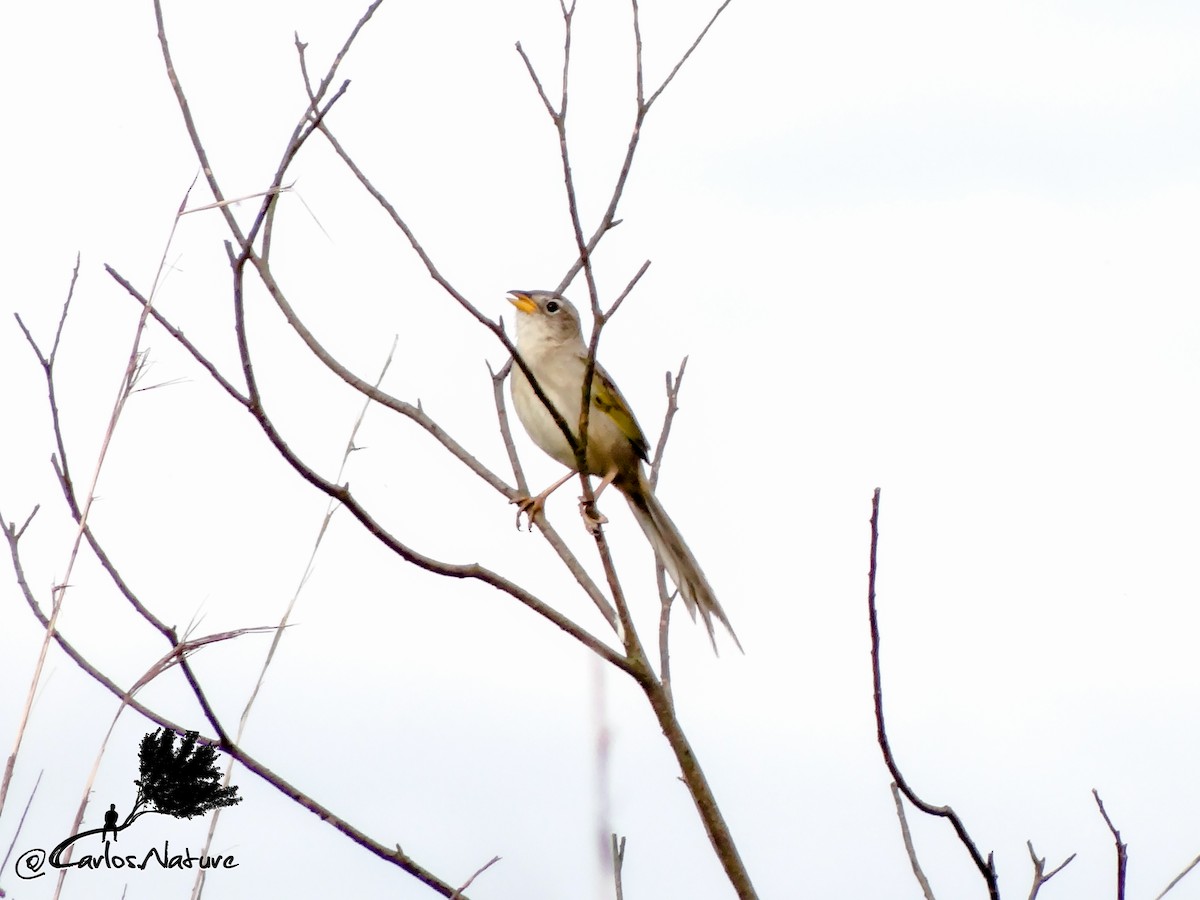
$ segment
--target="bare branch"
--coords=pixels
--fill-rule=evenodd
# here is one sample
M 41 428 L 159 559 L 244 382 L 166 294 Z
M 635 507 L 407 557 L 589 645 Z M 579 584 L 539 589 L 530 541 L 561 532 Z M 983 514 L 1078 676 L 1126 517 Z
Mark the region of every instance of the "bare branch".
M 607 312 L 602 316 L 605 322 L 611 319 L 617 310 L 651 265 L 650 260 L 646 260 L 613 303 Z
M 680 765 L 681 774 L 696 807 L 712 846 L 740 900 L 751 900 L 758 896 L 706 778 L 676 716 L 669 698 L 653 675 L 647 671 L 636 676 L 650 703 L 659 724 Z
M 732 0 L 724 0 L 694 41 L 661 84 L 644 104 L 646 110 L 656 101 L 699 45 L 718 18 Z
M 186 215 L 211 210 L 261 197 L 267 197 L 292 190 L 295 184 L 286 186 L 273 187 L 263 191 L 189 208 L 182 211 L 180 215 Z
M 644 95 L 643 52 L 643 45 L 640 26 L 640 12 L 638 0 L 631 0 L 632 8 L 635 45 L 636 91 L 636 98 L 638 110 L 645 108 Z
M 532 388 L 571 445 L 575 447 L 578 442 L 565 420 L 554 406 L 504 330 L 502 324 L 487 317 L 449 282 L 436 266 L 409 226 L 395 208 L 367 177 L 324 123 L 320 123 L 319 129 L 339 156 L 367 191 L 385 211 L 404 235 L 433 280 L 477 321 L 494 334 L 526 376 Z M 352 386 L 361 391 L 365 383 L 350 373 L 329 354 L 316 350 L 320 345 L 296 315 L 276 282 L 265 260 L 251 252 L 250 258 L 271 295 L 289 322 L 318 358 Z M 463 450 L 463 456 L 452 450 L 464 462 L 511 500 L 515 498 L 511 490 L 496 478 L 483 473 L 488 471 Z M 414 418 L 408 411 L 394 407 L 396 411 Z M 382 397 L 373 396 L 378 401 L 390 406 Z M 440 428 L 436 428 L 435 436 L 444 435 Z M 418 406 L 415 411 L 424 415 Z
M 478 869 L 451 895 L 450 900 L 457 900 L 462 897 L 462 892 L 466 890 L 474 881 L 477 877 L 493 865 L 501 860 L 501 857 L 497 855 L 492 857 L 491 859 Z
M 292 453 L 261 410 L 261 400 L 256 396 L 253 373 L 246 348 L 244 333 L 239 333 L 239 345 L 243 358 L 243 370 L 248 386 L 249 411 L 256 417 L 276 447 L 302 476 L 342 503 L 374 534 L 405 559 L 427 569 L 458 577 L 476 577 L 509 591 L 517 591 L 520 599 L 610 661 L 622 659 L 606 646 L 563 616 L 496 574 L 477 566 L 449 566 L 438 569 L 439 563 L 412 551 L 381 528 L 357 503 L 346 489 L 322 479 Z M 512 491 L 440 429 L 423 411 L 383 394 L 345 369 L 326 352 L 294 313 L 273 277 L 268 264 L 249 244 L 250 235 L 244 236 L 228 213 L 226 219 L 240 250 L 235 263 L 238 285 L 235 306 L 240 310 L 240 262 L 251 262 L 288 321 L 310 348 L 329 368 L 362 393 L 417 421 L 483 478 L 511 499 Z M 431 273 L 464 307 L 498 334 L 523 368 L 527 368 L 498 324 L 485 317 L 440 276 L 410 230 L 396 214 L 392 217 L 406 234 Z M 160 37 L 168 67 L 197 153 L 204 165 L 206 158 L 171 64 L 165 38 L 161 31 L 161 13 L 160 9 Z M 308 131 L 295 137 L 289 146 L 275 179 L 280 184 L 287 165 L 294 156 L 300 140 L 313 130 L 321 130 L 332 142 L 332 137 L 322 121 L 314 119 Z M 343 159 L 385 206 L 391 208 L 343 152 Z M 219 190 L 210 172 L 206 172 L 219 199 Z
M 624 836 L 619 837 L 615 832 L 611 834 L 611 851 L 615 888 L 615 900 L 623 900 L 622 874 L 626 840 Z
M 516 50 L 520 56 L 546 110 L 552 120 L 557 121 L 560 114 L 552 105 L 536 72 L 520 41 L 515 44 Z
M 36 504 L 20 528 L 16 532 L 16 537 L 20 539 L 30 524 L 40 508 L 40 504 Z
M 1027 841 L 1027 845 L 1034 868 L 1033 880 L 1028 900 L 1036 900 L 1040 887 L 1061 871 L 1075 858 L 1076 854 L 1072 854 L 1056 867 L 1048 872 L 1045 871 L 1045 859 L 1037 856 L 1031 841 Z
M 1160 900 L 1182 880 L 1187 875 L 1200 864 L 1200 856 L 1197 856 L 1168 884 L 1160 894 L 1156 896 L 1155 900 Z
M 616 612 L 577 558 L 543 514 L 539 515 L 533 521 L 545 539 L 555 551 L 611 627 L 618 630 L 618 621 Z M 529 496 L 528 486 L 515 448 L 503 394 L 503 382 L 510 372 L 512 364 L 511 359 L 497 372 L 492 372 L 489 364 L 488 369 L 493 381 L 493 393 L 501 435 L 513 469 L 519 492 L 522 496 Z
M 892 782 L 890 786 L 892 792 L 901 829 L 903 842 L 914 874 L 921 888 L 926 900 L 935 900 L 934 894 L 921 866 L 915 850 L 903 805 L 903 799 L 896 783 Z
M 1120 834 L 1112 822 L 1096 789 L 1092 792 L 1100 812 L 1114 839 L 1117 858 L 1117 900 L 1124 900 L 1125 894 L 1127 867 L 1127 845 L 1122 842 Z
M 12 840 L 4 858 L 0 863 L 0 871 L 7 871 L 8 862 L 10 858 L 13 850 L 22 830 L 25 820 L 44 774 L 44 768 L 39 773 L 23 811 L 15 829 Z
M 105 269 L 111 277 L 145 308 L 150 309 L 150 314 L 167 332 L 174 339 L 193 357 L 226 392 L 242 406 L 249 406 L 249 399 L 223 376 L 212 362 L 176 327 L 156 308 L 152 307 L 147 299 L 127 280 L 114 269 L 106 264 Z
M 967 850 L 987 884 L 991 900 L 999 900 L 998 879 L 992 854 L 985 860 L 970 837 L 960 817 L 948 806 L 935 806 L 921 799 L 907 783 L 899 769 L 891 750 L 886 731 L 882 700 L 882 685 L 880 659 L 880 640 L 875 597 L 880 489 L 875 488 L 872 507 L 868 599 L 868 607 L 872 647 L 872 660 L 877 739 L 887 767 L 899 789 L 911 803 L 926 814 L 948 819 L 960 841 Z
M 445 897 L 453 896 L 454 888 L 431 873 L 398 848 L 393 850 L 373 839 L 283 779 L 235 744 L 221 742 L 202 735 L 200 741 L 218 747 L 277 790 L 317 816 L 375 855 L 399 867 Z M 91 678 L 128 706 L 159 726 L 183 734 L 188 730 L 140 702 L 87 660 L 61 632 L 53 629 L 53 638 L 60 648 Z M 14 531 L 4 524 L 2 529 L 8 541 L 17 583 L 35 617 L 49 633 L 50 621 L 37 602 L 26 579 Z
M 685 356 L 673 380 L 670 371 L 665 374 L 666 384 L 666 391 L 668 403 L 667 409 L 651 466 L 650 481 L 652 488 L 657 486 L 658 479 L 667 441 L 669 437 L 673 420 L 679 409 L 678 398 L 689 356 Z
M 660 599 L 659 640 L 660 678 L 669 700 L 673 703 L 669 653 L 669 626 L 672 603 L 678 591 L 668 593 L 664 565 L 656 558 L 656 582 Z M 667 441 L 669 437 L 672 423 L 679 408 L 678 397 L 688 359 L 685 355 L 674 379 L 669 371 L 665 374 L 667 401 L 667 408 L 651 465 L 649 479 L 651 489 L 656 489 Z
M 88 516 L 103 465 L 120 417 L 130 394 L 131 386 L 142 359 L 140 344 L 148 313 L 148 308 L 139 316 L 125 370 L 98 450 L 89 488 L 79 511 L 78 527 L 68 555 L 63 574 L 53 594 L 52 609 L 30 681 L 30 685 L 18 724 L 11 758 L 0 786 L 0 813 L 3 810 L 10 782 L 13 762 L 20 749 L 51 641 L 81 545 Z M 54 363 L 66 318 L 77 281 L 79 258 L 78 254 L 76 264 L 50 356 L 44 355 L 19 317 L 17 321 L 36 355 L 48 382 L 52 382 Z M 51 384 L 49 395 L 59 451 L 65 461 L 65 450 L 58 424 L 57 398 Z M 166 258 L 178 221 L 176 214 L 159 266 L 155 281 L 161 278 Z M 190 188 L 179 205 L 182 210 L 190 192 Z
M 335 484 L 322 477 L 295 453 L 280 434 L 262 404 L 253 370 L 246 331 L 242 291 L 243 261 L 258 259 L 249 248 L 235 263 L 234 294 L 235 322 L 239 350 L 250 401 L 248 409 L 268 439 L 289 465 L 306 481 L 340 503 L 378 540 L 404 560 L 430 572 L 450 577 L 475 579 L 492 586 L 512 596 L 608 661 L 626 671 L 632 671 L 630 662 L 576 623 L 520 586 L 487 568 L 478 564 L 453 564 L 434 559 L 411 548 L 382 527 L 356 499 L 347 486 Z M 269 269 L 265 265 L 257 271 L 269 277 Z

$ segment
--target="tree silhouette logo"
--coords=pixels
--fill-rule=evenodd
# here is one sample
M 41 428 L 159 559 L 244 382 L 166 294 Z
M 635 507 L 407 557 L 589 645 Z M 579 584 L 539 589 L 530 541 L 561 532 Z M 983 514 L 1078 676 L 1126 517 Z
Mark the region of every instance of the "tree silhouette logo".
M 221 785 L 222 775 L 217 766 L 218 755 L 215 746 L 198 742 L 198 731 L 186 732 L 176 744 L 177 735 L 166 727 L 144 735 L 139 748 L 139 776 L 134 782 L 137 788 L 135 801 L 122 823 L 114 803 L 105 813 L 103 827 L 86 830 L 71 836 L 55 847 L 49 854 L 50 865 L 56 868 L 77 867 L 86 868 L 131 866 L 144 869 L 152 856 L 168 867 L 176 867 L 166 851 L 161 858 L 155 848 L 139 866 L 135 857 L 111 857 L 108 850 L 109 833 L 113 842 L 119 841 L 119 834 L 149 812 L 187 819 L 240 803 L 237 785 Z M 76 841 L 98 833 L 105 843 L 104 857 L 85 856 L 80 861 L 62 862 L 61 855 Z M 189 850 L 187 868 L 193 859 Z
M 139 752 L 140 777 L 133 783 L 139 788 L 136 801 L 121 829 L 126 828 L 142 815 L 151 812 L 189 819 L 219 808 L 235 805 L 241 801 L 236 785 L 221 786 L 221 775 L 216 764 L 217 752 L 211 744 L 197 744 L 198 732 L 187 732 L 175 748 L 175 733 L 163 728 L 143 736 Z

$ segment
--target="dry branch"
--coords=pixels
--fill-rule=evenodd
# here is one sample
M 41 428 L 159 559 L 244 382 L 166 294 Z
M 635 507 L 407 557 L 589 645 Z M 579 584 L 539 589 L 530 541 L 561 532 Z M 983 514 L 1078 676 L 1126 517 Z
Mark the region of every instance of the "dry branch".
M 1117 892 L 1117 900 L 1124 900 L 1125 896 L 1127 865 L 1127 846 L 1122 840 L 1119 832 L 1110 818 L 1096 789 L 1092 792 L 1100 813 L 1114 838 L 1117 862 L 1116 882 Z
M 875 712 L 877 728 L 877 739 L 887 767 L 897 787 L 912 804 L 926 814 L 947 819 L 987 884 L 991 900 L 999 900 L 998 880 L 993 857 L 990 853 L 986 859 L 982 856 L 957 813 L 950 806 L 936 806 L 921 799 L 905 780 L 896 762 L 887 736 L 883 709 L 880 655 L 880 635 L 877 615 L 876 598 L 877 554 L 880 488 L 875 488 L 872 505 L 868 597 Z

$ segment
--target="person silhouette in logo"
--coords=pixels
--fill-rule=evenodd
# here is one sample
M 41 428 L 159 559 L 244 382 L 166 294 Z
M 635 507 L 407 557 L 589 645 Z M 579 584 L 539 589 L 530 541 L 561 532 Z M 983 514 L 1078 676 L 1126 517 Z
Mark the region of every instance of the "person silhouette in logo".
M 104 826 L 102 830 L 102 841 L 109 831 L 112 830 L 112 838 L 114 841 L 118 840 L 117 829 L 118 814 L 115 808 L 115 804 L 110 804 L 110 808 L 104 815 Z

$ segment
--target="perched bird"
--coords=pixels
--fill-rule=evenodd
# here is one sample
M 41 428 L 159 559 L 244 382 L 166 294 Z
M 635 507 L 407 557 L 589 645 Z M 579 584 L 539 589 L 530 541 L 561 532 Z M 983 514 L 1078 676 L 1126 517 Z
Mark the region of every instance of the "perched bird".
M 606 371 L 596 363 L 592 382 L 586 453 L 587 474 L 602 477 L 596 498 L 610 482 L 624 495 L 634 515 L 675 585 L 693 619 L 699 610 L 716 651 L 713 617 L 721 621 L 741 650 L 738 639 L 693 554 L 653 492 L 641 463 L 648 460 L 649 445 L 629 406 Z M 567 299 L 552 291 L 510 291 L 509 301 L 517 308 L 517 350 L 548 399 L 552 402 L 578 442 L 582 394 L 588 351 L 583 339 L 579 313 Z M 577 460 L 569 442 L 519 366 L 512 367 L 511 393 L 516 413 L 529 436 L 543 451 L 572 471 L 541 494 L 521 504 L 532 520 L 551 493 L 578 471 Z

